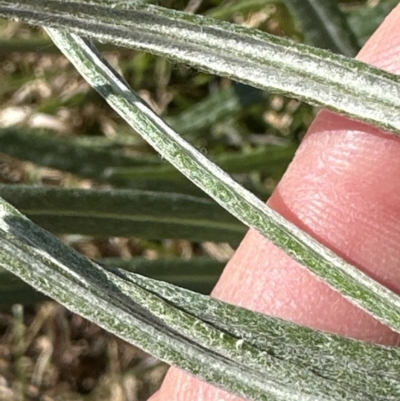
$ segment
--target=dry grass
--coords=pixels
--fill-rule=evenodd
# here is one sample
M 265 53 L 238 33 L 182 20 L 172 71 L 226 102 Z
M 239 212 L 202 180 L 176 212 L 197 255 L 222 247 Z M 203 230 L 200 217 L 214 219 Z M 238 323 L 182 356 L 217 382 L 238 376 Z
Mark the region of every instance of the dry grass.
M 129 401 L 146 400 L 158 387 L 166 371 L 166 366 L 133 346 L 117 338 L 53 302 L 46 302 L 31 308 L 24 309 L 19 305 L 15 305 L 10 313 L 0 313 L 0 400 L 7 401 L 98 400 Z
M 91 401 L 134 401 L 145 400 L 158 389 L 167 367 L 135 347 L 106 332 L 97 326 L 74 314 L 54 302 L 48 302 L 24 308 L 15 304 L 12 309 L 0 311 L 0 401 Z M 59 53 L 42 52 L 9 52 L 0 67 L 0 79 L 6 83 L 1 91 L 0 126 L 14 125 L 33 128 L 50 128 L 58 135 L 85 135 L 114 134 L 116 129 L 115 117 L 111 111 L 104 112 L 105 105 L 79 76 Z M 0 182 L 39 184 L 69 187 L 90 187 L 98 184 L 62 172 L 40 167 L 0 154 Z M 91 257 L 144 255 L 147 251 L 133 239 L 88 239 L 69 241 L 76 249 Z M 22 24 L 3 24 L 2 38 L 41 38 L 43 34 Z M 111 61 L 116 56 L 110 52 Z M 124 51 L 119 57 L 124 57 Z

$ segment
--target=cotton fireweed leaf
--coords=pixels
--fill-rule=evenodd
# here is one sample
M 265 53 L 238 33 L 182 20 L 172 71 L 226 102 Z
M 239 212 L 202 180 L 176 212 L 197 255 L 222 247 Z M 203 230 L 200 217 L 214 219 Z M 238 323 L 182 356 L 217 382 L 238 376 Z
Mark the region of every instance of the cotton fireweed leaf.
M 237 245 L 245 233 L 246 227 L 224 210 L 212 200 L 183 194 L 136 190 L 99 189 L 72 189 L 16 185 L 0 185 L 0 195 L 39 225 L 54 233 L 71 233 L 95 236 L 138 236 L 142 238 L 159 239 L 173 238 L 200 241 L 228 242 Z
M 105 4 L 101 1 L 38 0 L 0 0 L 0 15 L 42 26 L 44 22 L 49 26 L 101 41 L 150 52 L 176 62 L 184 63 L 200 70 L 229 78 L 256 87 L 296 98 L 310 104 L 323 107 L 397 133 L 400 133 L 400 120 L 398 114 L 400 106 L 400 78 L 355 60 L 270 35 L 260 31 L 225 22 L 155 6 L 144 5 L 139 2 Z
M 134 257 L 130 259 L 114 258 L 105 258 L 95 261 L 110 270 L 114 272 L 117 268 L 140 274 L 157 280 L 161 280 L 204 294 L 208 294 L 211 292 L 223 270 L 224 263 L 216 260 L 200 257 L 196 257 L 189 260 L 178 258 L 147 259 L 142 257 Z M 0 309 L 5 308 L 9 308 L 16 303 L 24 305 L 33 305 L 48 298 L 10 272 L 0 268 Z
M 376 394 L 367 394 L 364 388 L 356 385 L 346 385 L 324 377 L 303 366 L 273 355 L 271 351 L 258 348 L 244 338 L 240 338 L 174 306 L 170 302 L 133 281 L 132 276 L 128 279 L 104 269 L 66 246 L 49 233 L 33 223 L 0 198 L 0 267 L 12 272 L 46 295 L 55 299 L 72 311 L 80 314 L 109 331 L 165 361 L 180 367 L 202 379 L 250 400 L 261 401 L 367 401 L 388 399 Z M 148 286 L 161 291 L 161 285 L 144 278 L 149 281 Z M 202 314 L 198 309 L 195 314 Z
M 267 350 L 278 358 L 287 360 L 306 368 L 319 375 L 350 386 L 363 388 L 367 394 L 373 394 L 377 397 L 400 397 L 400 391 L 400 349 L 396 347 L 385 347 L 348 339 L 335 335 L 320 332 L 276 318 L 249 311 L 194 292 L 182 289 L 177 290 L 175 286 L 169 284 L 144 279 L 139 275 L 132 274 L 125 269 L 117 271 L 120 276 L 158 295 L 175 306 L 216 327 L 232 334 L 236 337 L 244 339 L 261 350 Z
M 158 117 L 129 87 L 125 80 L 116 73 L 112 68 L 100 55 L 95 47 L 89 42 L 73 34 L 65 34 L 49 27 L 48 32 L 56 44 L 70 60 L 82 75 L 133 128 L 166 159 L 194 183 L 245 224 L 257 230 L 286 252 L 291 257 L 323 280 L 350 300 L 393 329 L 400 332 L 400 297 L 370 278 L 338 256 L 268 207 L 261 201 L 234 181 L 223 171 L 185 141 Z

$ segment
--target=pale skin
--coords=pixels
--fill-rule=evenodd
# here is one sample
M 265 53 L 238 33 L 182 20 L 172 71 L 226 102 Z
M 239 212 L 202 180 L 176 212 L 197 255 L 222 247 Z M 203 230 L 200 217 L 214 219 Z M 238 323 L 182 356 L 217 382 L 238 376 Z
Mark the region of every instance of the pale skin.
M 311 126 L 294 159 L 268 203 L 275 210 L 381 283 L 400 294 L 400 138 L 371 127 L 322 110 Z M 363 340 L 393 345 L 400 345 L 400 335 L 395 333 L 346 300 L 313 276 L 255 231 L 250 230 L 226 268 L 213 293 L 214 297 L 264 313 L 281 317 L 308 326 Z M 379 28 L 358 55 L 358 59 L 394 73 L 400 73 L 400 6 L 398 6 Z M 172 367 L 160 389 L 150 401 L 238 401 L 242 399 L 200 381 Z

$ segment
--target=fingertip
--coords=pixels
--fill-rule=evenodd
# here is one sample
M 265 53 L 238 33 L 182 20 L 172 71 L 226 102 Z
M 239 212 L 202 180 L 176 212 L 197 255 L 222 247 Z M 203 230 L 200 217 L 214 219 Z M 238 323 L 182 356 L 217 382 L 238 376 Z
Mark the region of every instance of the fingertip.
M 400 23 L 400 3 L 388 16 L 363 47 L 356 58 L 390 72 L 395 73 L 400 73 Z
M 400 253 L 398 245 L 400 238 L 400 187 L 397 179 L 400 168 L 400 140 L 377 129 L 328 112 L 323 111 L 319 114 L 291 165 L 269 203 L 276 210 L 372 276 L 395 290 L 400 291 Z M 353 305 L 313 276 L 255 231 L 250 230 L 224 272 L 214 292 L 215 296 L 226 301 L 266 313 L 283 317 L 313 327 L 341 333 L 357 338 L 389 344 L 398 345 L 400 336 Z M 400 73 L 400 4 L 388 17 L 358 55 L 359 59 L 393 73 Z M 236 401 L 241 399 L 199 381 L 176 369 L 171 370 L 162 388 L 151 401 L 225 400 Z

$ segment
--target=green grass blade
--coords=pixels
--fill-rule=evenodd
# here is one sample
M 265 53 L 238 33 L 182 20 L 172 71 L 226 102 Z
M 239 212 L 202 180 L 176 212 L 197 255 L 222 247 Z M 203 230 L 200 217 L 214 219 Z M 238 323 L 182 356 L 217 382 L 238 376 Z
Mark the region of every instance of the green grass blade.
M 104 138 L 100 138 L 100 146 L 97 141 L 87 137 L 76 140 L 63 138 L 39 131 L 11 127 L 0 129 L 0 143 L 2 152 L 16 158 L 29 161 L 38 165 L 53 168 L 83 177 L 93 179 L 99 182 L 107 182 L 119 187 L 160 192 L 181 193 L 204 197 L 204 193 L 168 164 L 162 161 L 158 156 L 144 155 L 126 156 L 119 149 L 119 144 Z M 285 170 L 297 147 L 283 141 L 278 145 L 271 144 L 250 152 L 222 154 L 213 158 L 220 166 L 232 173 L 247 173 L 251 171 L 265 171 L 275 178 L 279 178 Z M 259 196 L 266 198 L 270 194 L 256 190 Z M 245 182 L 246 187 L 252 188 L 251 183 Z
M 308 43 L 315 46 L 330 50 L 337 53 L 345 55 L 349 57 L 354 57 L 358 52 L 360 48 L 356 37 L 348 23 L 346 16 L 341 11 L 336 0 L 285 0 L 284 2 L 302 24 L 303 31 Z
M 36 52 L 42 54 L 51 54 L 60 52 L 58 48 L 54 44 L 52 41 L 46 38 L 30 37 L 32 38 L 14 38 L 0 39 L 0 55 L 8 55 L 12 53 L 29 53 Z M 116 47 L 111 44 L 99 44 L 99 48 L 103 51 L 115 51 Z
M 218 91 L 199 103 L 178 115 L 173 117 L 168 117 L 166 120 L 172 127 L 182 135 L 188 134 L 197 131 L 204 130 L 227 117 L 239 113 L 243 108 L 265 100 L 265 96 L 260 90 L 243 85 L 236 84 L 232 87 Z
M 200 293 L 208 295 L 216 283 L 226 263 L 202 257 L 197 257 L 187 260 L 176 258 L 164 258 L 156 260 L 149 260 L 144 258 L 136 257 L 127 260 L 118 258 L 104 258 L 96 261 L 112 271 L 119 269 L 136 273 L 153 279 L 170 283 L 176 286 L 185 288 Z
M 267 6 L 272 4 L 280 3 L 282 0 L 253 0 L 239 1 L 232 0 L 234 1 L 226 1 L 216 5 L 217 6 L 206 12 L 208 16 L 214 18 L 222 19 L 226 19 L 234 16 L 239 13 L 243 13 L 254 12 L 261 10 Z
M 55 233 L 75 233 L 94 236 L 134 236 L 155 239 L 185 239 L 200 241 L 230 242 L 237 246 L 247 229 L 239 222 L 212 200 L 181 194 L 133 190 L 104 190 L 64 189 L 52 187 L 37 187 L 17 185 L 0 185 L 0 196 L 18 208 L 36 223 L 48 230 Z
M 245 224 L 257 230 L 286 252 L 291 257 L 323 280 L 350 300 L 396 331 L 400 331 L 400 297 L 373 280 L 358 269 L 345 261 L 264 204 L 257 198 L 234 181 L 225 173 L 185 141 L 148 108 L 119 75 L 104 61 L 91 43 L 75 35 L 64 34 L 54 29 L 47 30 L 55 42 L 85 78 L 130 125 L 161 154 L 194 183 Z
M 204 258 L 195 258 L 188 260 L 184 260 L 177 258 L 150 260 L 140 257 L 135 257 L 127 260 L 116 258 L 103 258 L 96 262 L 103 265 L 110 271 L 114 271 L 118 268 L 137 273 L 157 280 L 161 280 L 203 294 L 209 294 L 216 283 L 223 269 L 224 263 L 215 260 Z M 9 308 L 14 304 L 33 305 L 38 302 L 47 299 L 45 295 L 39 292 L 13 274 L 5 270 L 0 269 L 0 309 L 5 308 Z
M 48 298 L 42 293 L 38 291 L 15 275 L 6 270 L 0 269 L 0 310 L 9 308 L 16 304 L 29 305 L 33 305 L 38 302 L 39 302 L 44 300 Z
M 132 276 L 126 278 L 105 270 L 67 247 L 50 234 L 34 224 L 5 202 L 0 199 L 0 266 L 17 275 L 45 294 L 55 299 L 71 310 L 91 320 L 109 331 L 149 352 L 153 355 L 169 363 L 176 365 L 200 378 L 250 400 L 279 401 L 361 401 L 384 400 L 376 394 L 366 394 L 363 388 L 352 386 L 343 386 L 332 378 L 326 379 L 306 368 L 275 356 L 266 350 L 261 350 L 245 339 L 220 330 L 211 324 L 198 319 L 193 315 L 175 307 L 150 291 L 133 282 Z M 303 338 L 305 347 L 309 339 Z M 259 315 L 249 312 L 259 320 Z M 351 366 L 346 373 L 351 374 Z
M 1 151 L 13 157 L 29 161 L 38 165 L 52 168 L 101 182 L 106 182 L 118 187 L 125 187 L 134 189 L 188 194 L 205 197 L 203 192 L 198 190 L 190 181 L 176 175 L 171 180 L 165 179 L 144 180 L 141 176 L 136 175 L 136 179 L 120 176 L 112 176 L 113 167 L 129 167 L 135 169 L 144 166 L 160 166 L 161 171 L 165 165 L 159 157 L 152 155 L 144 155 L 126 156 L 122 152 L 113 150 L 113 145 L 109 140 L 106 147 L 98 147 L 91 145 L 90 141 L 84 144 L 71 139 L 57 137 L 46 133 L 11 127 L 0 129 L 0 137 Z
M 293 97 L 311 104 L 329 109 L 394 132 L 400 133 L 400 122 L 398 115 L 400 104 L 400 78 L 396 76 L 352 59 L 276 37 L 237 25 L 149 5 L 134 3 L 127 9 L 99 5 L 95 3 L 52 0 L 41 1 L 25 0 L 20 3 L 10 0 L 0 0 L 0 15 L 40 25 L 45 21 L 48 26 L 59 28 L 106 42 L 150 52 L 177 62 L 185 63 L 206 72 L 228 77 L 252 86 Z
M 80 144 L 70 139 L 33 130 L 10 127 L 10 128 L 0 128 L 0 135 L 1 151 L 9 155 L 23 160 L 27 160 L 39 165 L 56 169 L 89 178 L 101 181 L 107 181 L 105 171 L 110 167 L 129 167 L 161 164 L 160 158 L 152 155 L 142 155 L 128 156 L 124 155 L 120 152 L 107 149 L 98 149 Z
M 285 171 L 293 157 L 297 147 L 286 142 L 284 145 L 270 145 L 254 150 L 243 153 L 225 153 L 215 157 L 210 157 L 217 165 L 226 171 L 233 174 L 238 173 L 247 173 L 253 171 Z M 170 165 L 162 165 L 158 166 L 150 166 L 131 168 L 109 168 L 107 176 L 113 181 L 124 181 L 141 179 L 145 180 L 158 179 L 171 179 L 180 176 L 179 172 Z

